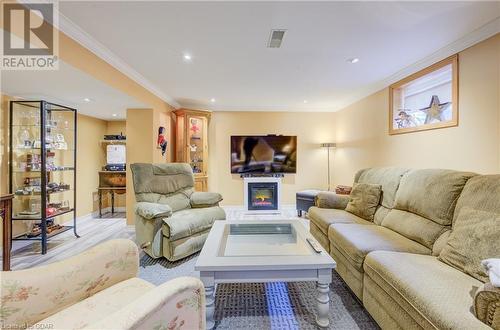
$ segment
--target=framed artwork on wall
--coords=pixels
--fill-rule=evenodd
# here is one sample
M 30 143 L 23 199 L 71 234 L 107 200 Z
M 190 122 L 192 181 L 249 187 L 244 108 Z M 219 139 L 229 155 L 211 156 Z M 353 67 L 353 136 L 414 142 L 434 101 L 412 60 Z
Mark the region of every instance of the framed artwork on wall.
M 455 55 L 428 67 L 393 84 L 389 88 L 389 135 L 398 134 L 456 126 L 458 125 L 458 55 Z

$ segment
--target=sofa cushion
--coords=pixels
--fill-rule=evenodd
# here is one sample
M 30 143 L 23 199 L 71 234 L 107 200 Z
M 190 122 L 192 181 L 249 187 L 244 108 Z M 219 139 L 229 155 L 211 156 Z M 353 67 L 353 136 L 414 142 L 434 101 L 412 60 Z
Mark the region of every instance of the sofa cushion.
M 360 183 L 356 183 L 353 188 L 352 193 L 351 191 L 349 202 L 346 207 L 345 210 L 358 216 L 364 219 L 369 221 L 373 221 L 374 215 L 378 207 L 381 196 L 381 185 L 377 184 Z
M 472 312 L 473 298 L 475 293 L 483 283 L 439 261 L 436 257 L 424 255 L 383 251 L 376 251 L 369 254 L 366 258 L 364 265 L 365 276 L 374 281 L 387 295 L 392 297 L 423 329 L 489 329 L 477 319 Z
M 410 212 L 394 209 L 393 208 L 384 219 L 381 225 L 392 230 L 429 248 L 432 249 L 435 242 L 443 232 L 447 231 L 451 227 L 440 225 L 428 219 Z
M 390 167 L 384 167 L 382 168 L 370 168 L 361 170 L 356 173 L 354 180 L 355 183 L 359 183 L 380 184 L 382 187 L 382 196 L 380 204 L 387 208 L 391 209 L 394 205 L 395 198 L 402 176 L 409 170 L 404 168 Z
M 466 273 L 483 282 L 488 282 L 488 276 L 481 264 L 482 260 L 490 258 L 496 258 L 500 256 L 500 214 L 475 210 L 471 208 L 465 207 L 460 210 L 460 213 L 455 221 L 450 235 L 446 245 L 441 252 L 439 256 L 440 260 Z
M 187 164 L 181 163 L 157 164 L 136 163 L 131 165 L 131 169 L 133 178 L 133 184 L 136 200 L 138 202 L 148 202 L 153 203 L 166 204 L 170 206 L 174 212 L 183 209 L 190 207 L 190 201 L 189 196 L 194 192 L 194 179 L 191 167 Z
M 406 237 L 419 242 L 427 247 L 432 248 L 434 243 L 446 230 L 450 229 L 457 200 L 468 179 L 476 174 L 471 173 L 437 169 L 422 169 L 420 170 L 413 170 L 405 174 L 402 179 L 397 193 L 394 207 L 384 219 L 381 225 L 397 232 Z
M 458 199 L 467 181 L 476 174 L 468 172 L 460 172 L 451 170 L 435 169 L 422 169 L 418 170 L 413 170 L 404 175 L 401 181 L 397 194 L 394 208 L 410 212 L 421 216 L 443 226 L 447 226 L 451 225 L 453 217 L 453 213 Z
M 366 256 L 370 252 L 379 250 L 409 252 L 420 254 L 431 254 L 430 249 L 395 232 L 386 228 L 379 226 L 370 226 L 355 224 L 334 224 L 329 227 L 328 236 L 332 247 L 336 249 L 345 256 L 354 267 L 361 271 L 363 270 L 363 263 Z
M 458 217 L 460 209 L 464 207 L 470 207 L 477 210 L 485 211 L 500 214 L 500 175 L 479 175 L 468 180 L 457 202 L 456 209 L 454 213 L 454 220 Z
M 363 219 L 351 213 L 347 212 L 343 210 L 335 209 L 325 209 L 317 207 L 310 207 L 308 214 L 309 220 L 315 224 L 325 235 L 328 235 L 328 229 L 331 224 L 336 223 L 356 223 L 358 224 L 373 225 L 373 223 L 369 221 Z
M 99 292 L 94 295 L 75 304 L 37 323 L 32 327 L 42 329 L 48 325 L 52 329 L 80 329 L 85 327 L 92 323 L 102 319 L 119 310 L 128 304 L 136 300 L 138 297 L 155 288 L 153 284 L 138 278 L 131 278 Z M 60 300 L 64 300 L 64 296 L 61 292 Z
M 163 224 L 162 229 L 163 235 L 171 240 L 175 240 L 190 236 L 196 233 L 202 232 L 210 228 L 215 220 L 225 220 L 225 213 L 223 209 L 217 206 L 214 207 L 189 209 L 183 210 L 173 213 L 171 217 L 163 219 Z

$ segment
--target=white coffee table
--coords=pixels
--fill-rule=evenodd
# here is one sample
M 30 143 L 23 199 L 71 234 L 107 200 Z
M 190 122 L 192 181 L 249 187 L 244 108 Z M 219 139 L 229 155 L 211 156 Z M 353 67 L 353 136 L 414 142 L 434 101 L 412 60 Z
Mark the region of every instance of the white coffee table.
M 320 327 L 329 327 L 329 287 L 332 277 L 332 269 L 336 268 L 336 263 L 328 253 L 321 248 L 321 253 L 315 252 L 305 238 L 313 238 L 306 229 L 303 224 L 296 220 L 263 220 L 261 221 L 216 221 L 213 225 L 195 266 L 195 270 L 200 271 L 200 276 L 205 288 L 207 329 L 212 329 L 214 325 L 214 308 L 215 284 L 220 283 L 286 282 L 311 281 L 317 281 L 317 311 L 316 322 Z

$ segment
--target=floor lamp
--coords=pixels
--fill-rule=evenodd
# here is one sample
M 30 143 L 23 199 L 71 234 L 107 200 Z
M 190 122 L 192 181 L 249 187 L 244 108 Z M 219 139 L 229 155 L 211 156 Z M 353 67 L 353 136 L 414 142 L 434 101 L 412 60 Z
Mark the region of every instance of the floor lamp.
M 328 161 L 327 159 L 328 169 L 328 191 L 332 190 L 331 189 L 330 176 L 330 149 L 335 148 L 336 148 L 336 143 L 322 143 L 321 146 L 323 148 L 327 148 L 327 153 Z

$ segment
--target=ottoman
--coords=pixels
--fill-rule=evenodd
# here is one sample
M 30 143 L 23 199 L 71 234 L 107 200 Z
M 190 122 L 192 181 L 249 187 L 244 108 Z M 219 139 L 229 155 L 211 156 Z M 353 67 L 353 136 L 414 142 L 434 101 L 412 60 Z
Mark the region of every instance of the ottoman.
M 296 207 L 298 216 L 301 217 L 303 213 L 303 212 L 307 212 L 310 207 L 314 206 L 315 202 L 315 198 L 317 195 L 321 190 L 311 189 L 307 190 L 305 190 L 297 192 L 296 195 Z

